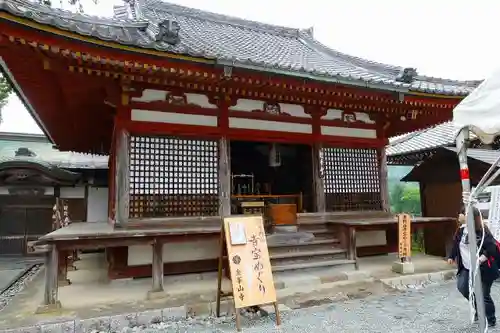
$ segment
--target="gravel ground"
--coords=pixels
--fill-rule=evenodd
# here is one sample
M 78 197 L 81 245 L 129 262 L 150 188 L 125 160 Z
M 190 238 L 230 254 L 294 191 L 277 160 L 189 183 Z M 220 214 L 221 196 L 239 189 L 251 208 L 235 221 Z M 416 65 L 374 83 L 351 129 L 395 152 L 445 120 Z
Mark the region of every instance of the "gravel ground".
M 37 275 L 40 270 L 42 266 L 41 264 L 36 264 L 28 270 L 27 270 L 25 274 L 13 284 L 2 293 L 0 295 L 0 311 L 4 309 L 8 304 L 11 299 L 23 290 L 28 283 Z
M 419 289 L 408 290 L 398 295 L 388 295 L 328 304 L 321 306 L 291 311 L 282 314 L 282 325 L 278 330 L 274 324 L 274 314 L 258 319 L 250 320 L 242 318 L 243 332 L 251 333 L 274 332 L 292 333 L 299 332 L 350 332 L 354 333 L 377 332 L 383 333 L 388 332 L 422 333 L 445 332 L 478 332 L 478 325 L 468 323 L 468 308 L 467 303 L 456 291 L 454 280 L 445 284 Z M 147 328 L 127 328 L 121 332 L 185 332 L 194 333 L 235 332 L 234 320 L 230 318 L 195 318 L 182 321 L 156 323 Z M 493 287 L 494 298 L 500 303 L 500 282 Z M 500 328 L 490 329 L 490 332 L 500 332 Z

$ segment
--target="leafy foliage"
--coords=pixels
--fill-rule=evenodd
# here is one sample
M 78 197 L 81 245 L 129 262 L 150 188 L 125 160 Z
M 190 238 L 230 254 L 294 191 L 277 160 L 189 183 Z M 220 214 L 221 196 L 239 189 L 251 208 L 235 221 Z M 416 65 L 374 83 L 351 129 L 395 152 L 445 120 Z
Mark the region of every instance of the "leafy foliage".
M 408 184 L 400 182 L 396 182 L 389 187 L 391 208 L 393 213 L 407 213 L 412 215 L 421 216 L 421 201 L 419 188 L 413 184 Z M 412 251 L 417 252 L 425 252 L 424 235 L 422 230 L 418 230 L 412 233 Z
M 12 93 L 13 89 L 12 87 L 5 77 L 0 74 L 0 123 L 2 118 L 1 115 L 1 111 L 6 104 L 7 104 L 7 100 L 11 93 Z
M 406 213 L 414 215 L 421 215 L 420 191 L 417 187 L 409 185 L 402 183 L 395 183 L 390 190 L 390 198 L 391 208 L 394 213 Z

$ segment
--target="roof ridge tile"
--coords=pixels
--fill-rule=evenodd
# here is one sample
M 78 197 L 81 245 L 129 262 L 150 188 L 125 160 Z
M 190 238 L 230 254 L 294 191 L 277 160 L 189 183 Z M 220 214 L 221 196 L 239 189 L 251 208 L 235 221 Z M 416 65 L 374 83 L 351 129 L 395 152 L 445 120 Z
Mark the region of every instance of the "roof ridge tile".
M 398 92 L 418 91 L 458 96 L 470 93 L 475 87 L 475 81 L 459 81 L 440 79 L 427 79 L 422 76 L 414 77 L 411 83 L 397 82 L 404 68 L 357 57 L 329 48 L 314 38 L 311 30 L 297 29 L 257 22 L 168 3 L 160 0 L 123 0 L 128 6 L 133 19 L 125 18 L 124 8 L 119 6 L 116 18 L 105 18 L 56 9 L 25 0 L 0 0 L 0 10 L 28 20 L 74 33 L 130 46 L 203 58 L 212 59 L 221 64 L 303 78 Z M 180 20 L 180 42 L 174 46 L 156 40 L 151 34 L 155 25 L 164 20 Z
M 160 0 L 144 0 L 143 6 L 148 6 L 148 9 L 153 9 L 170 13 L 177 15 L 195 18 L 202 20 L 212 21 L 218 23 L 242 27 L 266 32 L 274 34 L 282 34 L 290 36 L 299 36 L 300 29 L 270 24 L 241 18 L 234 16 L 222 14 L 204 10 L 184 6 Z

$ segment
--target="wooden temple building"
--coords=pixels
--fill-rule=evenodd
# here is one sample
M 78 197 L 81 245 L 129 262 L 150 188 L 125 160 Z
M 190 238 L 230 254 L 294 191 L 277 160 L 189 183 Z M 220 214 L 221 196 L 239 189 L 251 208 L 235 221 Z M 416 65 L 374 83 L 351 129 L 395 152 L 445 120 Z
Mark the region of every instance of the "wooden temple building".
M 230 214 L 261 213 L 266 215 L 270 235 L 277 224 L 291 224 L 301 232 L 315 235 L 313 239 L 295 245 L 300 251 L 277 251 L 291 244 L 270 244 L 273 271 L 341 265 L 355 267 L 357 255 L 389 253 L 397 248 L 394 217 L 389 212 L 385 147 L 390 137 L 425 128 L 449 120 L 454 106 L 479 83 L 423 77 L 415 69 L 377 63 L 332 50 L 314 38 L 313 29 L 297 29 L 270 25 L 184 7 L 156 0 L 125 1 L 113 18 L 100 18 L 53 9 L 23 0 L 0 1 L 0 47 L 1 67 L 33 116 L 50 140 L 59 150 L 109 155 L 109 174 L 108 219 L 99 223 L 75 223 L 41 238 L 40 242 L 49 245 L 45 304 L 56 305 L 58 280 L 66 279 L 64 269 L 58 268 L 58 253 L 78 249 L 101 248 L 106 250 L 110 278 L 153 276 L 153 291 L 163 291 L 163 275 L 216 269 L 221 218 Z M 449 217 L 413 221 L 438 227 L 450 222 Z

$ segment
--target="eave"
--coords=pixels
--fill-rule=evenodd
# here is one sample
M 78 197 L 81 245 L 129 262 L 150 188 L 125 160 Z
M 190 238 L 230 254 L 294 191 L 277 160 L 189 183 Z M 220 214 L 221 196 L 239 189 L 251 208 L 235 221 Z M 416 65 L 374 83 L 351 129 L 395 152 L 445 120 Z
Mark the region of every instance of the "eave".
M 209 64 L 215 64 L 215 61 L 213 60 L 182 55 L 125 45 L 115 42 L 104 41 L 96 38 L 83 36 L 72 32 L 66 31 L 45 25 L 12 15 L 4 12 L 0 12 L 0 20 L 4 20 L 11 24 L 26 28 L 34 29 L 38 31 L 63 37 L 66 41 L 59 41 L 60 47 L 71 49 L 77 52 L 86 53 L 94 53 L 99 52 L 99 49 L 106 48 L 122 51 L 114 56 L 117 60 L 128 61 L 134 61 L 126 57 L 131 53 L 139 56 L 144 55 L 153 56 L 159 58 L 165 58 L 175 60 L 180 60 L 198 63 Z M 46 42 L 50 40 L 50 35 L 45 38 L 41 38 L 41 42 Z M 17 33 L 26 37 L 27 30 L 22 32 L 18 30 Z M 76 41 L 80 43 L 71 43 L 71 41 Z M 8 31 L 2 30 L 3 33 L 8 33 Z M 102 57 L 104 58 L 107 56 L 103 54 Z

